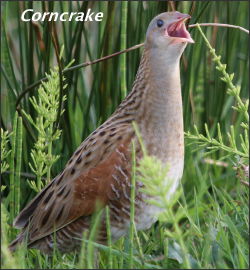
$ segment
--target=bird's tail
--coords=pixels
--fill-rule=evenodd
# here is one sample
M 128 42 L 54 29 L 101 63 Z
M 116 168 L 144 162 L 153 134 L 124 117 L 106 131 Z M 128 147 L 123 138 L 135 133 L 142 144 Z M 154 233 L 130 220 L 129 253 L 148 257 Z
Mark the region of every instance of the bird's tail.
M 24 242 L 24 232 L 20 233 L 16 238 L 16 239 L 11 242 L 8 247 L 11 252 L 15 252 L 16 248 L 17 250 L 18 245 Z

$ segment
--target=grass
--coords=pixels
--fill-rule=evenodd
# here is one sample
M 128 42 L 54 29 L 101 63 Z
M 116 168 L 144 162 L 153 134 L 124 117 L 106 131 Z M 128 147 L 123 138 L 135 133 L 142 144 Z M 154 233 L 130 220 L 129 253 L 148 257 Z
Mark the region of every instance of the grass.
M 38 87 L 28 88 L 37 82 L 56 65 L 63 68 L 75 58 L 73 66 L 105 56 L 143 42 L 148 24 L 156 14 L 171 9 L 171 5 L 164 1 L 136 2 L 65 2 L 14 2 L 1 2 L 1 125 L 6 134 L 1 136 L 5 152 L 1 151 L 4 158 L 4 171 L 1 175 L 2 190 L 2 268 L 14 268 L 31 269 L 40 268 L 65 269 L 94 267 L 95 248 L 99 250 L 98 259 L 100 268 L 214 268 L 219 269 L 226 268 L 247 269 L 249 265 L 249 190 L 243 183 L 238 170 L 242 169 L 241 163 L 246 164 L 248 160 L 248 153 L 242 161 L 237 154 L 228 155 L 220 146 L 216 152 L 211 153 L 207 146 L 211 146 L 211 141 L 198 148 L 198 135 L 217 137 L 219 123 L 221 136 L 225 145 L 230 145 L 231 125 L 234 129 L 234 141 L 236 149 L 241 149 L 242 141 L 241 136 L 248 138 L 242 122 L 249 124 L 243 113 L 232 109 L 240 104 L 235 96 L 228 94 L 228 84 L 221 80 L 221 75 L 202 35 L 197 28 L 189 28 L 195 44 L 187 47 L 181 61 L 182 88 L 185 131 L 194 137 L 187 136 L 185 143 L 185 168 L 180 189 L 168 210 L 152 228 L 146 231 L 136 232 L 131 218 L 131 228 L 128 236 L 106 246 L 100 245 L 94 242 L 95 231 L 98 227 L 98 216 L 93 222 L 91 238 L 84 237 L 81 254 L 59 255 L 56 249 L 52 259 L 35 250 L 20 249 L 12 256 L 6 247 L 18 232 L 11 227 L 14 216 L 37 192 L 28 184 L 37 179 L 29 164 L 33 162 L 31 153 L 39 133 L 22 112 L 25 111 L 32 119 L 36 119 L 37 113 L 29 98 L 39 98 Z M 59 84 L 60 100 L 66 95 L 63 107 L 57 110 L 58 116 L 64 108 L 59 124 L 53 123 L 53 130 L 62 129 L 61 138 L 53 142 L 52 154 L 61 156 L 50 168 L 48 175 L 55 176 L 61 171 L 77 146 L 98 126 L 107 119 L 131 88 L 140 60 L 141 49 L 137 49 L 92 65 L 78 69 L 72 69 L 64 74 L 67 86 L 64 90 Z M 203 27 L 203 31 L 217 55 L 221 55 L 221 62 L 227 65 L 226 70 L 227 74 L 234 73 L 233 84 L 242 87 L 239 96 L 244 105 L 248 98 L 249 80 L 249 62 L 248 35 L 237 29 L 214 27 Z M 247 28 L 249 23 L 248 2 L 240 1 L 223 2 L 219 1 L 180 1 L 173 4 L 179 12 L 192 13 L 190 24 L 205 22 L 218 22 L 238 25 Z M 67 11 L 86 11 L 89 7 L 94 11 L 103 11 L 105 15 L 102 22 L 81 23 L 57 22 L 53 26 L 47 22 L 35 24 L 21 22 L 20 17 L 21 12 L 28 8 L 44 11 L 48 9 L 60 12 Z M 102 213 L 108 220 L 109 212 L 106 208 Z M 146 170 L 154 169 L 154 164 L 149 163 Z M 63 44 L 64 50 L 60 58 L 60 50 Z M 210 158 L 212 162 L 206 162 L 206 157 Z M 217 163 L 223 159 L 223 163 Z M 133 206 L 131 212 L 133 218 Z

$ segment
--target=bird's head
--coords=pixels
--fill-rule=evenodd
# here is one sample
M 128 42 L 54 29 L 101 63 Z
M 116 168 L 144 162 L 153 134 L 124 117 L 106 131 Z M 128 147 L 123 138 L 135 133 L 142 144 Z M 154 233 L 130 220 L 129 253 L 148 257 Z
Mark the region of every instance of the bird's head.
M 186 28 L 185 21 L 191 17 L 190 15 L 181 13 L 176 11 L 174 12 L 168 12 L 162 13 L 157 16 L 151 21 L 147 30 L 146 37 L 146 47 L 151 48 L 159 48 L 164 50 L 168 50 L 169 52 L 177 54 L 177 55 L 181 55 L 188 42 L 189 43 L 194 43 L 194 42 Z

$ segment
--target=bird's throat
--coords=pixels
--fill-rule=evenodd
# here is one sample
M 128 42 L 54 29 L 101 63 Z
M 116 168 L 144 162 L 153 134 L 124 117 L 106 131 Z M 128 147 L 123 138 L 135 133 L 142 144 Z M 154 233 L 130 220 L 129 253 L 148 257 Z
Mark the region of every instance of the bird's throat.
M 164 161 L 167 161 L 171 159 L 178 159 L 183 156 L 183 124 L 182 103 L 180 77 L 179 64 L 179 58 L 174 58 L 170 55 L 164 54 L 164 52 L 152 49 L 148 51 L 145 50 L 138 73 L 136 81 L 138 80 L 145 87 L 139 91 L 143 91 L 141 105 L 138 110 L 136 118 L 140 128 L 145 144 L 146 144 L 150 154 L 155 155 Z

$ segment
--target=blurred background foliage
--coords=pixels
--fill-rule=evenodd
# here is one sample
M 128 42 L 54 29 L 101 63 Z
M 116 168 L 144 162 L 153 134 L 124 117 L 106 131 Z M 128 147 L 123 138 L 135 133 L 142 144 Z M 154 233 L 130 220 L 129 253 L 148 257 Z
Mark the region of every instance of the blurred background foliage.
M 11 130 L 16 109 L 23 118 L 23 150 L 21 164 L 22 173 L 31 174 L 28 164 L 31 160 L 30 152 L 35 142 L 36 131 L 21 113 L 22 108 L 34 118 L 36 112 L 29 101 L 29 97 L 36 96 L 38 87 L 29 87 L 45 76 L 53 66 L 57 65 L 56 50 L 64 45 L 62 68 L 75 58 L 74 65 L 94 60 L 144 42 L 146 29 L 152 18 L 159 13 L 175 9 L 181 12 L 191 14 L 190 24 L 206 22 L 218 22 L 239 25 L 248 29 L 249 21 L 249 1 L 130 1 L 126 2 L 114 1 L 6 1 L 1 3 L 1 123 L 4 130 Z M 61 171 L 75 149 L 93 130 L 108 118 L 121 101 L 124 93 L 130 91 L 139 65 L 142 48 L 140 48 L 87 67 L 73 70 L 64 74 L 68 87 L 63 92 L 67 97 L 64 107 L 65 111 L 59 124 L 62 134 L 61 139 L 54 144 L 53 149 L 54 154 L 60 154 L 60 158 L 52 168 L 52 177 Z M 232 124 L 236 129 L 236 141 L 241 131 L 240 124 L 242 120 L 231 108 L 234 102 L 233 98 L 226 94 L 226 84 L 222 81 L 209 52 L 197 28 L 189 28 L 195 44 L 188 45 L 181 60 L 181 70 L 183 105 L 185 131 L 192 130 L 195 123 L 201 132 L 204 132 L 204 123 L 208 124 L 211 135 L 215 135 L 217 121 L 221 126 L 222 134 L 226 134 Z M 241 85 L 241 98 L 248 98 L 249 80 L 249 35 L 236 29 L 216 27 L 204 27 L 203 31 L 218 54 L 222 56 L 222 62 L 227 63 L 227 71 L 235 74 L 234 82 Z M 240 189 L 240 184 L 231 165 L 227 168 L 204 163 L 204 150 L 193 153 L 193 147 L 186 145 L 186 158 L 183 182 L 186 199 L 192 205 L 194 189 L 197 189 L 199 198 L 209 190 L 211 192 L 211 182 L 219 188 L 232 193 Z M 95 12 L 104 12 L 104 19 L 100 22 L 47 22 L 22 22 L 20 18 L 22 11 L 29 8 L 37 11 L 86 12 L 89 7 Z M 21 178 L 21 209 L 34 195 L 26 181 L 27 175 Z M 3 196 L 8 195 L 9 185 L 9 175 L 4 173 L 2 181 L 7 187 L 4 191 Z M 220 153 L 212 154 L 213 159 L 218 160 Z

